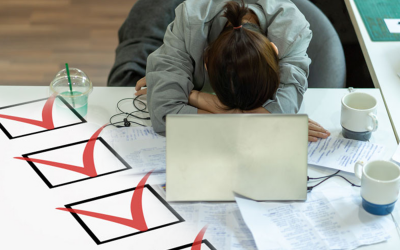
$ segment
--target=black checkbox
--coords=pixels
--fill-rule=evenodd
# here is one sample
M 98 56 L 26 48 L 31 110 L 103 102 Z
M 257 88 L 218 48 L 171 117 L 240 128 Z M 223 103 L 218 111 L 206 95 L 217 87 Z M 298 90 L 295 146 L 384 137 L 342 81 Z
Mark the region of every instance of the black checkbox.
M 202 240 L 201 249 L 201 250 L 205 249 L 203 250 L 208 250 L 208 249 L 212 250 L 216 250 L 216 249 L 209 241 L 205 239 L 206 240 Z M 193 243 L 192 243 L 182 246 L 170 249 L 168 250 L 191 250 L 191 249 L 193 245 Z
M 179 223 L 184 222 L 184 219 L 159 195 L 150 185 L 146 184 L 143 189 L 143 210 L 151 206 L 154 210 L 150 213 L 146 213 L 150 216 L 159 216 L 163 221 L 158 221 L 153 219 L 152 225 L 148 226 L 148 230 L 144 231 L 141 231 L 122 225 L 116 223 L 71 212 L 71 214 L 84 229 L 95 242 L 98 245 L 129 237 L 150 232 L 159 229 L 167 227 Z M 101 196 L 81 201 L 65 205 L 66 209 L 80 209 L 84 206 L 100 207 L 98 209 L 104 209 L 104 204 L 107 203 L 114 207 L 126 207 L 124 204 L 129 206 L 129 201 L 123 202 L 117 202 L 121 200 L 127 200 L 136 189 L 137 187 Z M 99 231 L 105 231 L 109 234 L 113 233 L 113 235 L 100 235 Z M 115 233 L 117 227 L 124 229 Z M 165 214 L 168 214 L 168 219 L 165 218 Z M 92 223 L 97 221 L 99 224 Z M 146 201 L 150 203 L 146 205 Z M 150 219 L 147 218 L 146 221 Z M 114 226 L 114 228 L 109 226 Z
M 54 188 L 71 184 L 103 176 L 108 175 L 127 170 L 131 169 L 130 165 L 102 138 L 98 136 L 96 144 L 96 148 L 97 150 L 101 149 L 102 151 L 98 153 L 100 155 L 109 154 L 117 164 L 106 164 L 99 160 L 100 163 L 96 164 L 96 170 L 100 164 L 104 170 L 94 177 L 90 177 L 85 175 L 73 173 L 69 170 L 56 168 L 52 166 L 48 166 L 29 161 L 27 162 L 49 188 Z M 27 158 L 40 158 L 40 156 L 46 153 L 51 154 L 58 153 L 55 151 L 70 149 L 77 146 L 83 147 L 90 140 L 86 140 L 77 142 L 60 146 L 25 154 L 22 155 L 22 157 Z M 61 181 L 56 178 L 65 178 Z M 97 159 L 100 157 L 94 157 Z M 48 172 L 51 170 L 53 172 Z
M 74 122 L 64 123 L 59 125 L 50 130 L 28 124 L 25 125 L 31 127 L 27 131 L 21 132 L 12 125 L 9 124 L 7 125 L 8 120 L 3 118 L 3 123 L 0 122 L 0 128 L 4 133 L 10 140 L 32 135 L 50 131 L 54 130 L 68 127 L 88 122 L 63 98 L 59 96 L 57 96 L 55 101 L 59 100 L 58 102 L 65 106 L 65 109 L 69 116 L 74 117 Z M 45 103 L 48 98 L 41 99 L 2 107 L 0 107 L 0 114 L 4 113 L 4 111 L 12 109 L 24 109 L 30 105 L 37 105 L 40 103 Z M 19 122 L 12 121 L 14 122 L 14 124 Z M 8 115 L 13 115 L 12 113 Z M 54 106 L 57 104 L 53 104 Z M 39 108 L 43 108 L 42 106 Z

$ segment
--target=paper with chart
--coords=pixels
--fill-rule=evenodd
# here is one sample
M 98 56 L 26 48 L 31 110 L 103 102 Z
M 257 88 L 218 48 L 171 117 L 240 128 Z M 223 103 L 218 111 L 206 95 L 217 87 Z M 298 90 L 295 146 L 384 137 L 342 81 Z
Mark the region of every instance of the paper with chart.
M 364 211 L 361 206 L 361 199 L 358 191 L 350 187 L 342 188 L 336 184 L 321 191 L 313 191 L 313 193 L 309 193 L 307 201 L 294 203 L 257 202 L 243 198 L 236 198 L 237 203 L 247 225 L 250 229 L 256 242 L 258 249 L 266 250 L 273 249 L 354 249 L 360 246 L 382 242 L 390 238 L 389 234 L 385 231 L 393 225 L 388 216 L 375 216 Z
M 160 134 L 155 133 L 152 127 L 128 127 L 126 128 L 122 128 L 107 130 L 103 132 L 103 137 L 121 156 L 132 168 L 132 172 L 139 173 L 146 173 L 154 169 L 153 173 L 161 172 L 165 172 L 166 166 L 166 141 L 165 137 L 158 135 Z
M 208 224 L 207 234 L 207 238 L 213 245 L 217 249 L 246 250 L 256 250 L 255 242 L 249 230 L 244 222 L 239 210 L 237 204 L 233 203 L 169 203 L 185 220 L 188 224 L 188 227 L 193 227 L 198 228 L 204 225 Z
M 359 141 L 342 138 L 329 137 L 326 139 L 321 139 L 316 142 L 309 142 L 308 147 L 308 164 L 331 168 L 353 173 L 354 173 L 354 166 L 356 162 L 360 160 L 365 161 L 369 161 L 379 159 L 384 154 L 385 146 L 363 141 Z

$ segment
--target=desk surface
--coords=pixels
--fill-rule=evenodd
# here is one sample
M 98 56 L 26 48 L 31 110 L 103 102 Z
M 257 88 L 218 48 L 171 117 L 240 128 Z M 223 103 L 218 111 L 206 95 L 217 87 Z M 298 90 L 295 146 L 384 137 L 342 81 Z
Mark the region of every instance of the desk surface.
M 18 249 L 9 246 L 27 246 L 27 241 L 32 248 L 40 247 L 44 249 L 69 249 L 73 246 L 80 250 L 83 245 L 87 249 L 100 249 L 92 242 L 85 242 L 86 238 L 82 240 L 75 240 L 72 235 L 73 242 L 64 236 L 72 233 L 62 229 L 56 222 L 67 223 L 69 227 L 75 227 L 75 221 L 70 221 L 70 215 L 63 217 L 60 222 L 60 214 L 54 208 L 63 204 L 121 190 L 130 187 L 139 180 L 135 177 L 123 179 L 120 175 L 117 184 L 113 176 L 103 177 L 101 187 L 89 193 L 81 191 L 84 187 L 80 184 L 72 185 L 54 190 L 50 190 L 41 183 L 32 184 L 27 191 L 19 182 L 31 178 L 38 178 L 32 172 L 8 167 L 1 167 L 0 172 L 0 194 L 2 198 L 0 234 L 9 236 L 0 242 L 0 249 Z M 341 97 L 347 93 L 348 89 L 309 89 L 306 93 L 300 112 L 308 114 L 310 118 L 318 122 L 331 132 L 333 136 L 340 136 L 340 103 Z M 95 87 L 89 99 L 89 108 L 87 118 L 89 123 L 98 127 L 108 122 L 110 117 L 117 113 L 116 103 L 123 98 L 133 97 L 134 88 L 112 87 Z M 386 145 L 386 152 L 383 159 L 389 159 L 397 147 L 395 136 L 378 89 L 359 89 L 376 97 L 379 105 L 378 112 L 380 126 L 377 132 L 373 133 L 372 142 Z M 0 86 L 0 107 L 47 97 L 48 93 L 48 87 L 26 87 Z M 10 143 L 4 135 L 0 135 L 0 152 L 6 152 L 6 156 L 0 157 L 0 166 L 10 166 L 14 153 L 22 150 L 14 142 Z M 362 249 L 397 249 L 400 244 L 400 238 L 396 231 L 392 230 L 390 234 L 392 238 L 386 242 L 365 247 Z M 314 177 L 332 173 L 333 170 L 309 166 L 309 175 Z M 49 219 L 45 220 L 37 217 L 35 213 L 42 209 L 41 206 L 51 207 L 46 214 Z M 102 249 L 115 249 L 116 245 L 120 249 L 125 249 L 123 244 L 108 244 L 102 245 Z M 396 220 L 400 222 L 400 206 L 398 205 L 393 213 Z M 128 111 L 133 110 L 130 101 L 120 107 Z M 349 185 L 343 179 L 330 179 L 341 185 Z M 42 193 L 44 197 L 34 197 L 35 192 Z M 17 174 L 20 179 L 17 181 L 11 177 Z M 21 236 L 26 236 L 26 242 L 21 242 Z M 348 178 L 355 180 L 351 174 L 345 174 Z M 20 140 L 27 143 L 31 138 L 26 138 Z M 23 150 L 27 150 L 28 145 L 22 145 Z M 13 195 L 9 195 L 8 190 L 13 190 Z M 54 241 L 64 243 L 55 245 Z M 49 228 L 57 228 L 57 230 L 49 230 Z M 151 125 L 147 120 L 147 125 Z
M 315 120 L 331 132 L 332 136 L 337 136 L 341 137 L 340 113 L 341 105 L 341 98 L 349 91 L 346 89 L 308 89 L 305 95 L 303 104 L 299 112 L 308 114 L 310 118 Z M 379 89 L 355 89 L 358 91 L 368 93 L 374 96 L 378 101 L 378 112 L 379 126 L 378 131 L 372 135 L 370 141 L 374 143 L 385 145 L 387 149 L 382 159 L 389 160 L 395 152 L 397 145 L 396 139 L 383 101 Z M 387 249 L 394 250 L 399 248 L 400 242 L 400 235 L 394 230 L 390 232 L 392 238 L 387 242 L 374 245 L 370 245 L 362 248 L 363 249 L 372 249 L 376 250 Z M 309 166 L 309 176 L 315 177 L 334 173 L 333 170 L 328 171 L 324 168 Z M 397 222 L 400 221 L 400 206 L 396 206 L 396 211 L 393 212 Z M 343 174 L 348 178 L 357 183 L 359 183 L 353 174 Z M 349 185 L 342 179 L 334 181 L 343 185 Z
M 400 77 L 396 74 L 400 73 L 400 42 L 372 42 L 360 15 L 354 0 L 345 0 L 346 5 L 361 47 L 370 73 L 374 84 L 376 88 L 380 88 L 390 117 L 397 140 L 399 143 L 400 135 L 400 114 L 399 110 L 400 104 Z

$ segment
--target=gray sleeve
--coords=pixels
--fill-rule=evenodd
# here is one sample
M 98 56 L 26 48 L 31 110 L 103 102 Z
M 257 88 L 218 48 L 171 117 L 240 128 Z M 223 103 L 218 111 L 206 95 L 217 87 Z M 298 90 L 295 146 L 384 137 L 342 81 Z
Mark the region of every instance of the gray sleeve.
M 268 28 L 268 36 L 272 42 L 276 44 L 279 50 L 280 84 L 278 89 L 272 100 L 269 100 L 262 106 L 272 113 L 297 113 L 302 103 L 304 94 L 308 86 L 307 78 L 309 73 L 309 66 L 311 61 L 306 52 L 312 37 L 312 32 L 309 27 L 309 24 L 303 15 L 292 2 L 280 2 L 282 8 L 278 8 L 276 13 L 269 13 L 272 14 L 267 20 L 270 24 Z
M 184 2 L 175 9 L 176 16 L 175 20 L 167 27 L 163 45 L 149 56 L 147 60 L 146 78 L 147 90 L 147 102 L 153 127 L 156 132 L 161 132 L 165 131 L 166 114 L 196 114 L 198 109 L 187 104 L 190 93 L 194 87 L 193 82 L 193 70 L 194 72 L 193 60 L 188 53 L 189 42 L 184 41 L 190 41 L 190 34 L 189 23 Z

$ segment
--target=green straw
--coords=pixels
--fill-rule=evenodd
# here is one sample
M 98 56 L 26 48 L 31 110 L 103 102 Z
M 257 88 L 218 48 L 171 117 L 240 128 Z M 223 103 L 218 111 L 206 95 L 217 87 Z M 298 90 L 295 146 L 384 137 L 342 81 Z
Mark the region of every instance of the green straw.
M 75 108 L 75 105 L 73 97 L 72 82 L 71 83 L 69 68 L 68 63 L 66 63 L 65 66 L 66 66 L 66 70 L 69 84 L 70 91 L 72 103 L 74 108 Z

